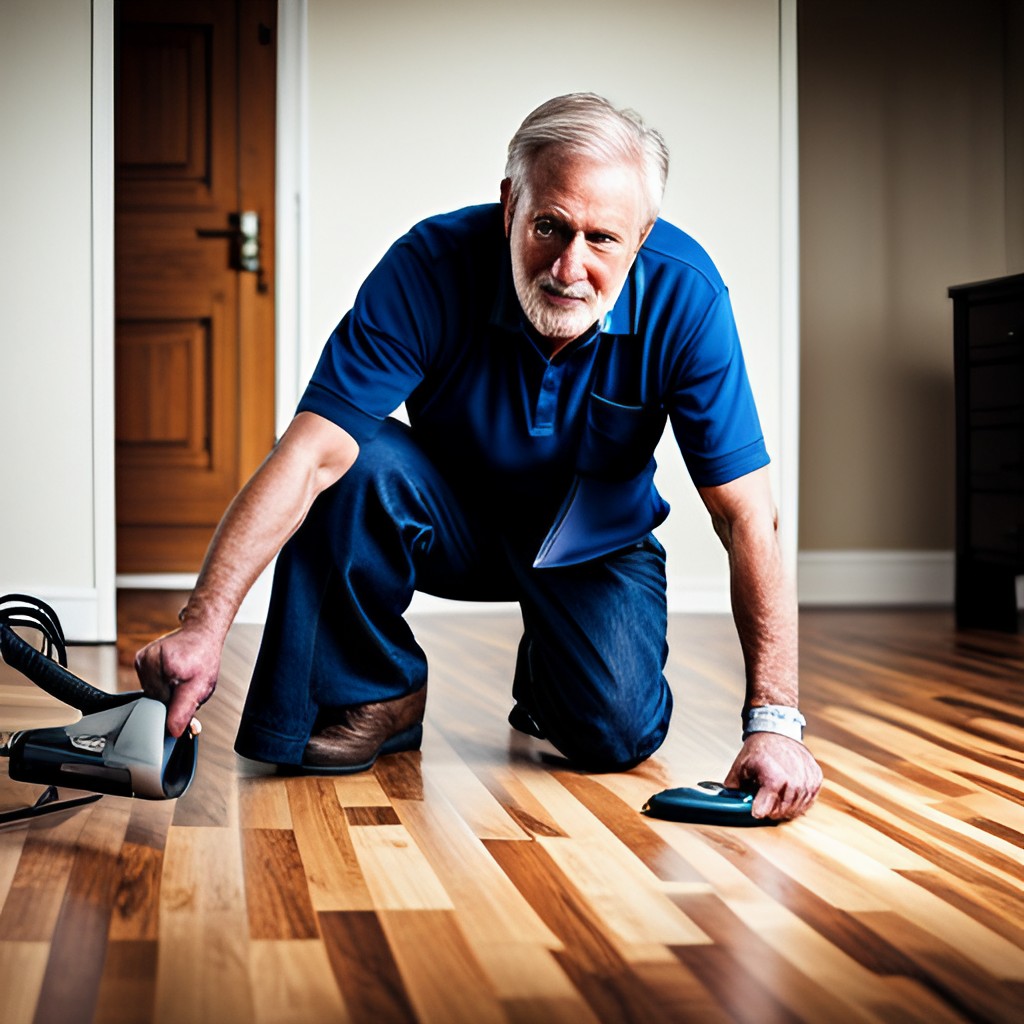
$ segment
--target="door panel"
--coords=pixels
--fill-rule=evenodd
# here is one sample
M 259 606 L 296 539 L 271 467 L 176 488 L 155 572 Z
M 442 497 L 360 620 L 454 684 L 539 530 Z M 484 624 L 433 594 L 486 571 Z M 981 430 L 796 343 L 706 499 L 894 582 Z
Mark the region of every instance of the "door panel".
M 274 0 L 122 0 L 118 8 L 118 74 L 116 216 L 116 399 L 118 572 L 197 571 L 216 523 L 241 484 L 273 442 L 273 322 Z M 236 270 L 234 226 L 240 209 L 254 209 L 262 218 L 260 273 Z M 241 116 L 257 96 L 262 116 Z

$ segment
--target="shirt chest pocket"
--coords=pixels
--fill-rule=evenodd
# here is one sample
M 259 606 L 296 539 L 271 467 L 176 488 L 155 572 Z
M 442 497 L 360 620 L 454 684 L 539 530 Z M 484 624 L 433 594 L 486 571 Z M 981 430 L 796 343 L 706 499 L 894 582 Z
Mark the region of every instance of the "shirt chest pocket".
M 580 475 L 613 480 L 625 480 L 635 477 L 646 468 L 665 427 L 666 413 L 657 407 L 622 405 L 592 393 L 589 397 L 586 418 L 575 468 Z

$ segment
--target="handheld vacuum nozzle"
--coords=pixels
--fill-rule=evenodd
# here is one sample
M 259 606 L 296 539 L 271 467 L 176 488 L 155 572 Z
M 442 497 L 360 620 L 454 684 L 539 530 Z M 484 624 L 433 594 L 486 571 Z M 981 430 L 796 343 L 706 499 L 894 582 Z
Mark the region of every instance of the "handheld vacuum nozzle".
M 9 773 L 14 780 L 64 786 L 108 794 L 170 800 L 184 794 L 194 777 L 197 761 L 197 738 L 190 729 L 177 739 L 166 734 L 166 706 L 138 692 L 106 694 L 67 671 L 63 635 L 54 612 L 43 603 L 19 594 L 0 599 L 0 653 L 6 661 L 52 695 L 86 713 L 76 724 L 62 727 L 25 730 L 14 735 L 3 752 L 10 756 Z M 15 633 L 11 625 L 31 626 L 43 632 L 46 652 L 56 651 L 59 663 L 35 649 Z
M 76 788 L 116 795 L 170 800 L 183 794 L 191 782 L 196 768 L 197 746 L 194 737 L 188 730 L 177 740 L 166 733 L 166 706 L 155 700 L 141 696 L 129 703 L 85 716 L 73 725 L 22 731 L 14 736 L 9 747 L 9 775 L 15 780 Z

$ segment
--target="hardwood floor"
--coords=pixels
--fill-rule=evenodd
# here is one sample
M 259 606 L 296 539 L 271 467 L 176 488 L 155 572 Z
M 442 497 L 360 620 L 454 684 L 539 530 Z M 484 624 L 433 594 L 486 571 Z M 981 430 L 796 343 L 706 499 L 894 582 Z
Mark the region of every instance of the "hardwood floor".
M 415 629 L 432 662 L 424 751 L 382 759 L 372 773 L 345 778 L 282 777 L 233 755 L 231 744 L 259 630 L 234 627 L 216 699 L 204 708 L 199 772 L 193 788 L 175 804 L 108 798 L 66 815 L 0 830 L 0 1021 L 14 1022 L 399 1022 L 606 1022 L 1020 1022 L 1024 1008 L 1024 637 L 954 631 L 951 612 L 828 612 L 802 615 L 802 676 L 810 744 L 826 771 L 824 794 L 807 817 L 778 828 L 731 830 L 648 820 L 636 811 L 655 790 L 724 776 L 738 743 L 741 660 L 728 619 L 682 615 L 671 620 L 669 669 L 678 705 L 669 739 L 657 757 L 629 774 L 579 775 L 505 723 L 519 623 L 509 615 L 420 616 Z M 94 682 L 116 685 L 120 673 L 108 649 L 76 648 L 73 667 Z M 20 803 L 33 789 L 4 779 L 0 805 Z M 153 632 L 173 625 L 158 608 Z M 132 685 L 122 657 L 121 686 Z

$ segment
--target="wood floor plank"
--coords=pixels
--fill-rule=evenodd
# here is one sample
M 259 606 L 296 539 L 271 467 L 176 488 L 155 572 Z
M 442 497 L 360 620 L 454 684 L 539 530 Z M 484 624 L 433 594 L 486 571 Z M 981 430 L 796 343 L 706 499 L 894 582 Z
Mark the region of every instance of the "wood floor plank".
M 51 946 L 37 1011 L 37 1019 L 87 1023 L 92 1019 L 106 955 L 110 923 L 120 885 L 120 852 L 130 816 L 130 801 L 116 798 L 94 806 L 79 836 Z
M 489 979 L 495 993 L 504 1005 L 521 1001 L 556 1004 L 560 1012 L 570 1005 L 575 1005 L 578 1013 L 583 1019 L 591 1019 L 592 1013 L 554 957 L 554 952 L 563 947 L 557 942 L 552 943 L 555 949 L 525 940 L 500 942 L 472 942 L 473 952 Z M 460 912 L 459 919 L 460 923 L 464 920 Z
M 28 833 L 27 825 L 21 827 L 0 829 L 0 912 L 5 903 L 16 873 Z
M 480 773 L 482 780 L 492 795 L 525 833 L 535 836 L 558 837 L 565 834 L 546 810 L 512 772 L 500 767 L 486 766 Z
M 124 842 L 119 853 L 119 883 L 110 925 L 109 937 L 112 941 L 131 940 L 157 940 L 158 933 L 160 889 L 167 836 L 174 811 L 170 803 L 142 801 L 134 801 Z
M 50 948 L 48 942 L 15 940 L 11 941 L 0 940 L 0 990 L 3 1000 L 3 1024 L 31 1024 L 34 1018 L 36 1005 L 43 981 Z
M 648 878 L 631 864 L 624 850 L 592 840 L 562 839 L 543 839 L 537 841 L 566 878 L 570 879 L 602 921 L 606 935 L 626 962 L 673 961 L 669 946 L 707 943 L 711 940 Z
M 327 952 L 320 940 L 257 940 L 252 943 L 250 955 L 250 981 L 253 992 L 256 1024 L 349 1024 L 351 1019 L 333 974 Z
M 387 756 L 379 759 L 373 769 L 374 774 L 388 800 L 423 800 L 422 755 L 418 751 Z
M 168 838 L 160 905 L 158 977 L 154 1019 L 160 1024 L 178 1024 L 182 1022 L 216 1022 L 251 1019 L 254 1013 L 253 996 L 249 983 L 249 932 L 245 898 L 241 838 L 237 830 L 192 826 L 171 828 Z
M 242 831 L 246 897 L 250 935 L 255 940 L 293 940 L 318 938 L 319 934 L 303 864 L 292 830 L 247 828 Z
M 510 1024 L 577 1024 L 601 1024 L 587 1005 L 578 998 L 513 997 L 502 1001 L 503 1008 Z
M 603 923 L 571 881 L 565 877 L 538 842 L 523 843 L 517 842 L 487 841 L 486 846 L 505 872 L 563 944 L 562 949 L 552 953 L 599 1020 L 657 1023 L 672 1020 L 656 998 L 644 987 L 606 935 Z
M 154 939 L 135 939 L 113 940 L 108 943 L 105 963 L 92 1024 L 136 1024 L 140 1021 L 149 1021 L 153 1017 L 156 995 L 158 942 Z
M 389 943 L 377 914 L 371 911 L 327 911 L 319 914 L 319 922 L 329 961 L 347 1010 L 353 1024 L 416 1024 L 416 1015 L 411 1005 Z
M 401 821 L 392 805 L 388 804 L 384 806 L 368 806 L 348 807 L 344 808 L 347 823 L 352 826 L 399 825 Z
M 937 896 L 946 904 L 963 912 L 991 931 L 1004 937 L 1024 951 L 1024 921 L 1019 900 L 1007 900 L 1004 893 L 983 884 L 969 885 L 944 873 L 935 871 L 907 872 L 900 873 L 910 881 Z
M 15 873 L 0 915 L 0 939 L 50 942 L 57 922 L 74 859 L 75 845 L 94 807 L 60 813 L 58 821 L 50 818 L 36 820 L 29 827 Z
M 303 864 L 313 907 L 317 910 L 370 910 L 373 905 L 352 841 L 343 810 L 338 801 L 338 791 L 329 778 L 287 778 L 286 784 L 295 837 Z
M 432 738 L 429 751 L 424 758 L 424 773 L 469 825 L 479 838 L 502 840 L 529 839 L 528 835 L 480 780 L 469 765 L 464 762 L 443 737 L 435 734 Z
M 866 790 L 858 781 L 844 777 L 833 770 L 831 784 L 823 800 L 923 856 L 929 867 L 938 867 L 968 881 L 984 879 L 986 883 L 1004 891 L 1012 899 L 1020 890 L 1020 871 L 1015 855 L 992 850 L 987 843 L 983 845 L 961 837 L 955 831 L 937 826 L 925 818 L 886 804 L 885 800 Z
M 337 777 L 333 781 L 338 803 L 344 808 L 367 806 L 375 807 L 386 805 L 389 799 L 376 775 L 372 773 L 360 773 L 355 775 Z
M 565 771 L 555 773 L 556 778 L 567 789 L 630 850 L 660 880 L 670 882 L 699 882 L 703 881 L 692 865 L 683 858 L 650 827 L 647 820 L 637 814 L 637 808 L 623 801 L 599 781 L 580 774 Z
M 436 870 L 438 879 L 458 912 L 463 931 L 475 949 L 485 945 L 529 943 L 546 948 L 555 948 L 559 941 L 494 861 L 481 841 L 440 792 L 428 788 L 429 800 L 396 802 L 396 807 L 409 834 Z
M 452 902 L 423 851 L 416 845 L 405 826 L 401 825 L 354 827 L 350 832 L 353 846 L 374 905 L 378 910 L 449 910 L 453 908 Z
M 450 1024 L 505 1024 L 507 1018 L 488 978 L 466 941 L 452 912 L 443 910 L 384 910 L 378 915 L 405 984 L 406 991 L 420 1021 Z
M 918 926 L 904 914 L 886 913 L 863 915 L 863 920 L 879 933 L 892 936 L 917 966 L 919 979 L 951 1006 L 969 1019 L 1004 1024 L 1019 1024 L 1022 987 L 1002 984 L 1002 979 L 977 968 L 974 958 L 967 958 L 965 951 L 952 948 L 941 933 Z
M 744 879 L 756 886 L 760 894 L 770 897 L 769 906 L 784 909 L 808 925 L 834 948 L 875 975 L 910 974 L 913 966 L 890 942 L 862 925 L 858 916 L 835 906 L 830 889 L 815 890 L 780 869 L 773 854 L 786 844 L 781 841 L 771 843 L 765 853 L 759 852 L 753 845 L 722 830 L 705 829 L 703 834 L 708 844 L 713 844 L 722 857 L 740 870 Z M 731 907 L 746 907 L 749 916 L 754 901 L 748 894 L 741 899 L 731 901 Z M 684 908 L 690 904 L 686 895 L 675 898 Z M 774 920 L 768 926 L 775 928 L 787 921 L 783 918 Z M 827 899 L 821 893 L 828 892 Z
M 245 828 L 280 829 L 292 829 L 293 825 L 288 798 L 288 792 L 282 778 L 274 776 L 256 776 L 240 779 L 238 792 L 240 824 Z

